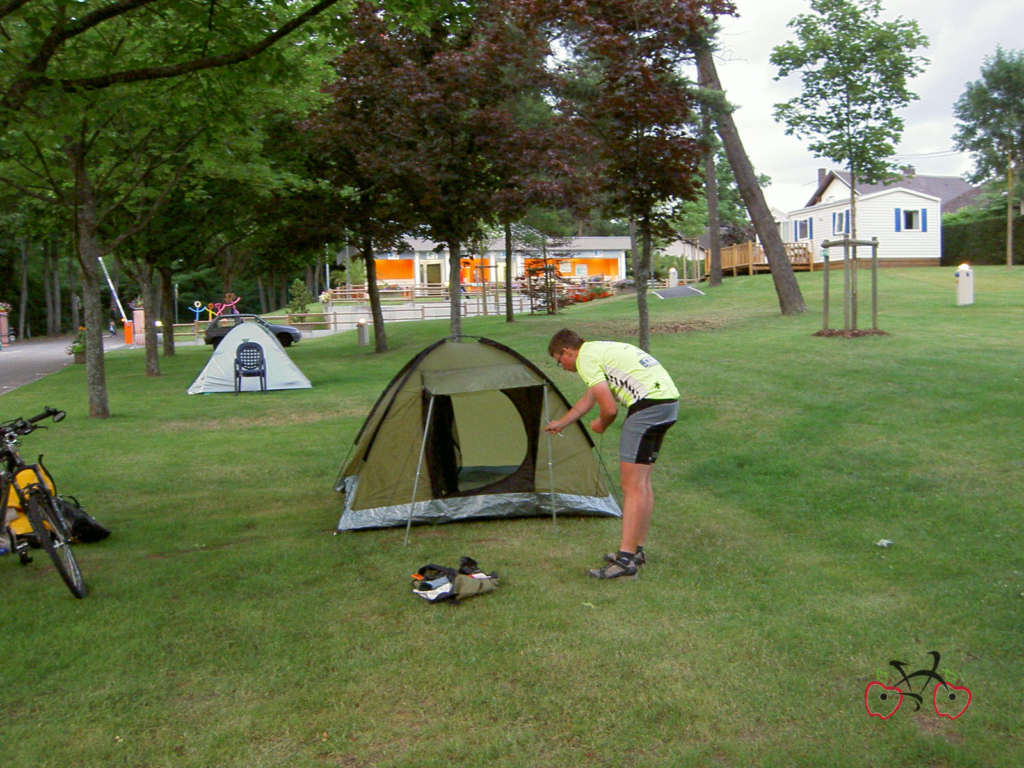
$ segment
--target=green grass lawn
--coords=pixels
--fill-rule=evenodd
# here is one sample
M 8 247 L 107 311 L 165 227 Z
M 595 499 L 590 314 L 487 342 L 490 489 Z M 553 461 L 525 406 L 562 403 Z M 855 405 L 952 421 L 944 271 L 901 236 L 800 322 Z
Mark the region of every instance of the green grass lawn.
M 33 766 L 273 766 L 561 768 L 584 766 L 1011 766 L 1024 764 L 1024 580 L 1022 406 L 1024 346 L 1024 270 L 980 267 L 974 306 L 956 308 L 953 269 L 883 270 L 880 275 L 880 337 L 816 338 L 821 325 L 822 276 L 799 275 L 809 311 L 795 319 L 779 316 L 770 276 L 729 278 L 705 297 L 651 301 L 652 351 L 675 376 L 684 398 L 654 474 L 656 508 L 642 578 L 598 583 L 584 575 L 619 540 L 616 520 L 539 518 L 414 528 L 408 548 L 399 529 L 331 535 L 341 508 L 332 481 L 365 415 L 391 376 L 421 348 L 447 334 L 447 321 L 390 324 L 386 355 L 357 346 L 355 332 L 301 342 L 288 353 L 313 384 L 312 390 L 188 397 L 184 392 L 210 355 L 204 347 L 185 347 L 147 379 L 141 350 L 107 355 L 111 419 L 88 420 L 83 366 L 75 366 L 0 397 L 0 420 L 63 406 L 69 418 L 24 440 L 25 456 L 43 453 L 58 483 L 114 531 L 109 540 L 75 549 L 92 594 L 74 600 L 41 552 L 29 567 L 0 557 L 3 626 L 0 743 L 10 761 Z M 582 384 L 545 357 L 547 338 L 565 325 L 590 338 L 635 339 L 635 300 L 625 296 L 570 307 L 557 317 L 464 318 L 464 333 L 495 338 L 539 363 L 572 400 Z M 908 697 L 888 721 L 868 716 L 863 699 L 869 681 L 897 682 L 891 659 L 929 668 L 929 650 L 941 653 L 940 672 L 972 691 L 971 707 L 956 720 L 935 715 L 930 684 L 919 712 Z M 455 606 L 427 604 L 410 594 L 408 575 L 425 562 L 455 563 L 465 553 L 504 577 L 499 591 Z M 614 474 L 618 425 L 598 443 Z M 841 275 L 832 274 L 833 325 L 842 324 Z M 870 326 L 869 283 L 861 272 L 861 326 Z

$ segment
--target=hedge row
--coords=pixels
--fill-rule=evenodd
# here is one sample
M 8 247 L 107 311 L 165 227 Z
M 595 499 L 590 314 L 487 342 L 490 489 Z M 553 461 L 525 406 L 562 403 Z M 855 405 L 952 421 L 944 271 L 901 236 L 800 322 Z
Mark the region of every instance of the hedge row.
M 965 262 L 975 265 L 1006 263 L 1006 218 L 1003 216 L 966 223 L 944 224 L 942 230 L 942 246 L 941 265 L 946 266 L 954 266 Z M 1013 233 L 1013 264 L 1024 264 L 1024 217 L 1018 217 L 1014 220 Z

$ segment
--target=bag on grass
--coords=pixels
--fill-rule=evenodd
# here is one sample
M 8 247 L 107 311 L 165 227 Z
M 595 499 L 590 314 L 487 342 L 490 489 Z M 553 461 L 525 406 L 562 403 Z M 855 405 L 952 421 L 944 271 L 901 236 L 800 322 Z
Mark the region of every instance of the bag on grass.
M 457 601 L 494 590 L 498 584 L 498 574 L 494 572 L 488 574 L 480 570 L 475 560 L 468 557 L 461 557 L 458 570 L 434 564 L 423 565 L 413 576 L 413 593 L 432 603 L 448 600 Z
M 60 512 L 73 540 L 84 543 L 90 543 L 102 540 L 110 535 L 110 531 L 83 509 L 75 496 L 57 496 L 57 502 Z

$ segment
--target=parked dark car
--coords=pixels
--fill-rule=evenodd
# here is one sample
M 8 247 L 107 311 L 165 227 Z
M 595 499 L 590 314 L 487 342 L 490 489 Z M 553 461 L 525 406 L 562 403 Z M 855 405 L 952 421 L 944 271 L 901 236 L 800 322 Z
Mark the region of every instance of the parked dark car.
M 212 344 L 215 348 L 226 334 L 237 325 L 248 322 L 260 324 L 280 341 L 281 345 L 286 347 L 301 340 L 301 332 L 294 327 L 269 323 L 257 315 L 247 314 L 226 314 L 214 318 L 206 328 L 204 336 L 205 344 Z

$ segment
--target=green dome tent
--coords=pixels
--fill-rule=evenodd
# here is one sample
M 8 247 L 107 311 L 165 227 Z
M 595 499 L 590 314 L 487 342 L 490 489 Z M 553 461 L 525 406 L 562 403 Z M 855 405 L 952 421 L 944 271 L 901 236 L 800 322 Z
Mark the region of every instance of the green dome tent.
M 620 508 L 600 472 L 589 435 L 578 421 L 555 437 L 543 431 L 544 424 L 565 414 L 571 406 L 550 379 L 533 364 L 508 347 L 487 338 L 444 338 L 420 352 L 393 378 L 369 413 L 339 474 L 335 489 L 345 494 L 344 510 L 337 525 L 338 531 L 469 519 L 563 514 L 621 516 Z

